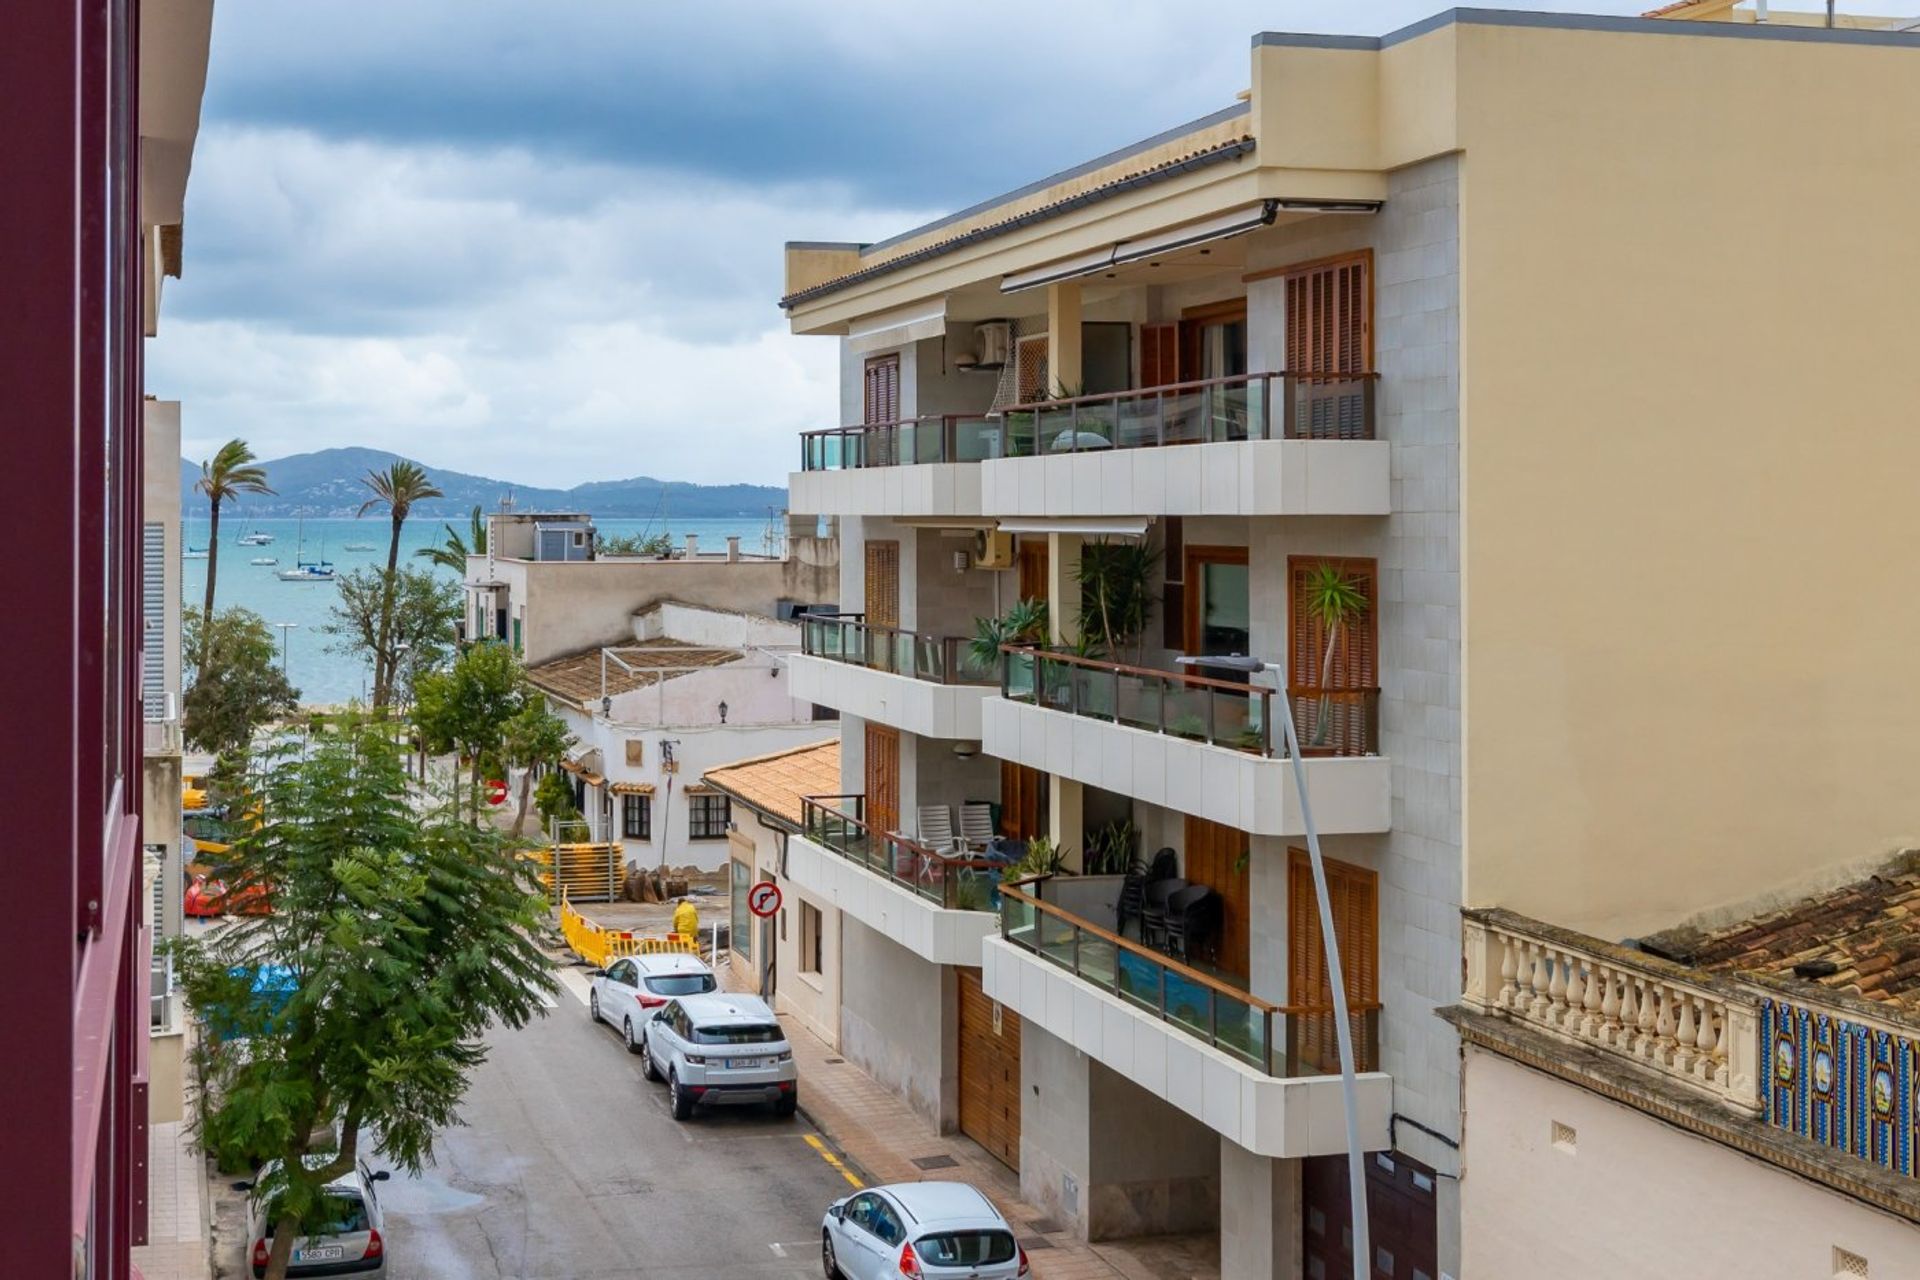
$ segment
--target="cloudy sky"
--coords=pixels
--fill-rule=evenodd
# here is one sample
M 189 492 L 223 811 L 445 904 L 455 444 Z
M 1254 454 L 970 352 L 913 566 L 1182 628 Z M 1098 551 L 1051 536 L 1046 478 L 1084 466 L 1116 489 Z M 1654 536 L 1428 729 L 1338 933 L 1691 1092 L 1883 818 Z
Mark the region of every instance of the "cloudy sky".
M 784 482 L 800 430 L 837 424 L 833 340 L 789 337 L 777 305 L 786 239 L 873 240 L 1225 105 L 1248 82 L 1249 34 L 1261 28 L 1378 34 L 1428 15 L 1438 0 L 1023 0 L 930 4 L 880 0 L 325 0 L 218 0 L 206 110 L 188 199 L 185 278 L 169 288 L 161 334 L 150 350 L 150 387 L 185 402 L 185 453 L 197 459 L 234 434 L 268 458 L 332 445 L 375 444 L 442 466 L 553 486 L 642 474 L 682 480 Z M 1630 13 L 1645 3 L 1537 1 L 1523 7 Z

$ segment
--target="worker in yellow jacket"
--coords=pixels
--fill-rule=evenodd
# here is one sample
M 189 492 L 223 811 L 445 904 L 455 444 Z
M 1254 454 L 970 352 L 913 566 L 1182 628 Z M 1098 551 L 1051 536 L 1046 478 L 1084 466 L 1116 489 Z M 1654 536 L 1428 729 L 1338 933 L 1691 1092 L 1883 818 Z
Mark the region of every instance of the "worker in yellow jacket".
M 699 921 L 697 909 L 687 897 L 680 897 L 677 902 L 672 918 L 672 929 L 674 933 L 693 940 L 698 940 Z

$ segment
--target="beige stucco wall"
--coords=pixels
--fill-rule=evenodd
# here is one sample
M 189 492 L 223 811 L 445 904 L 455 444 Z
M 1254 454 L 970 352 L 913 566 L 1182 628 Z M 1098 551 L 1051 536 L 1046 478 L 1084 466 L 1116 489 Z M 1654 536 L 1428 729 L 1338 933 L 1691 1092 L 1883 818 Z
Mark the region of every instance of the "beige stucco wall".
M 1799 1280 L 1837 1275 L 1836 1246 L 1867 1259 L 1873 1280 L 1912 1280 L 1920 1275 L 1920 1229 L 1763 1163 L 1485 1051 L 1467 1048 L 1463 1082 L 1469 1141 L 1461 1189 L 1464 1234 L 1462 1274 L 1478 1280 L 1612 1280 L 1629 1276 L 1653 1280 L 1739 1277 L 1743 1280 Z M 1572 1152 L 1552 1145 L 1555 1121 L 1574 1129 Z
M 1920 246 L 1907 227 L 1920 185 L 1920 48 L 1466 26 L 1457 30 L 1463 167 L 1462 308 L 1467 902 L 1504 907 L 1611 938 L 1797 883 L 1815 871 L 1920 842 L 1913 778 L 1920 772 L 1920 686 L 1908 677 L 1920 606 L 1909 563 L 1920 532 L 1911 483 L 1920 452 L 1908 427 L 1920 384 L 1910 345 Z

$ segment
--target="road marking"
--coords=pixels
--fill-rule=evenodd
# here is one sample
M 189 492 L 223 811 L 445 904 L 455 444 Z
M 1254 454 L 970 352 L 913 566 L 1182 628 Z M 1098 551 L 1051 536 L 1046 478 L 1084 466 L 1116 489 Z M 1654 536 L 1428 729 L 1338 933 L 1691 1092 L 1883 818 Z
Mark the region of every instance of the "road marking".
M 583 1006 L 588 1004 L 590 982 L 583 970 L 571 967 L 561 967 L 556 970 L 556 975 L 561 988 L 570 994 Z
M 811 1134 L 803 1135 L 805 1142 L 815 1150 L 828 1165 L 840 1173 L 856 1190 L 864 1187 L 864 1182 L 848 1169 L 844 1165 L 826 1146 L 819 1138 Z

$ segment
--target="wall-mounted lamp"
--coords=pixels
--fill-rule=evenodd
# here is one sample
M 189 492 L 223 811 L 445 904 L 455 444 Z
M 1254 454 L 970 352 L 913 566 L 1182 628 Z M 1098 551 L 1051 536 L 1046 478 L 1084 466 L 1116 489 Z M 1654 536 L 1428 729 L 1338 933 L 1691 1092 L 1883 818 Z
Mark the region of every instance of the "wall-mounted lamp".
M 729 708 L 727 703 L 723 700 L 718 705 L 718 711 L 721 725 L 726 723 Z

